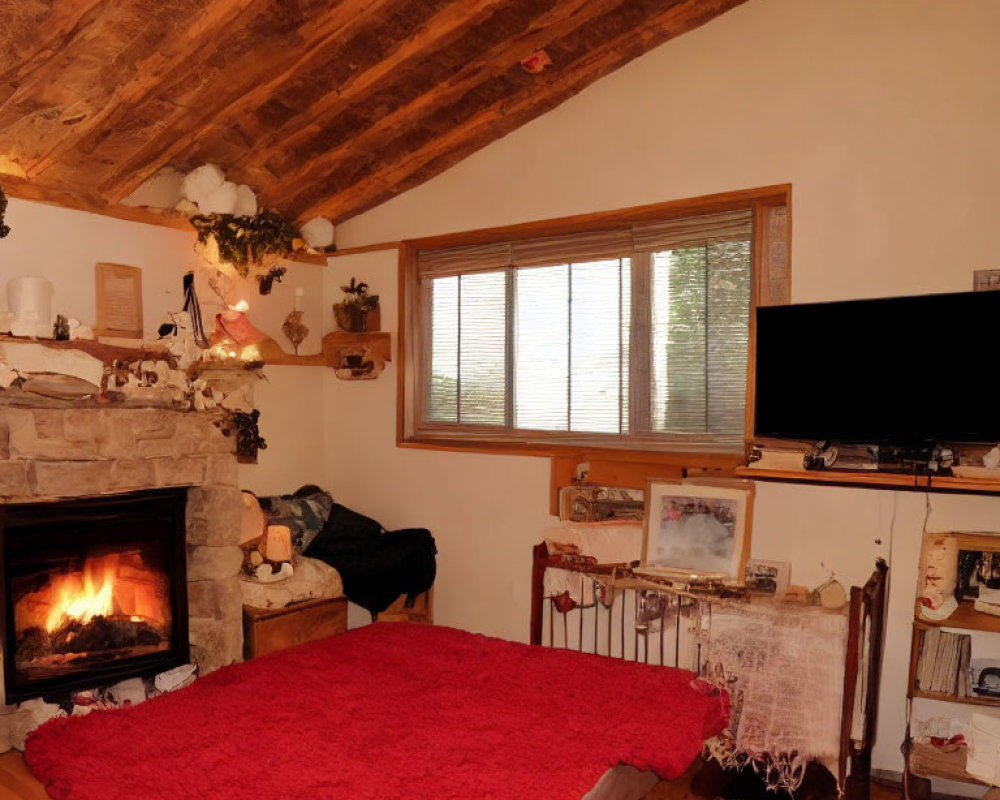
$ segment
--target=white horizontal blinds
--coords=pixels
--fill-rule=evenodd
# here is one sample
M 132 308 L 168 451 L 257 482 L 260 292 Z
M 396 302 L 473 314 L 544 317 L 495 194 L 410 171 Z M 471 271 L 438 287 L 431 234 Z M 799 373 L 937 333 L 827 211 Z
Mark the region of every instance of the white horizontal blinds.
M 704 247 L 685 247 L 653 254 L 651 333 L 651 430 L 659 432 L 705 433 L 708 396 L 706 376 L 707 358 L 706 348 L 707 340 L 706 264 Z
M 424 417 L 427 421 L 502 426 L 505 422 L 505 395 L 506 303 L 505 272 L 500 271 L 436 278 L 430 281 L 429 302 L 431 316 L 429 368 L 425 381 L 425 402 Z
M 522 439 L 526 431 L 609 436 L 672 434 L 737 440 L 743 429 L 752 266 L 753 212 L 745 210 L 631 224 L 600 231 L 419 251 L 416 268 L 431 317 L 424 333 L 423 423 L 429 426 L 469 426 L 476 436 L 486 427 L 497 427 L 509 437 Z M 630 420 L 629 393 L 632 381 L 641 400 Z M 631 297 L 636 272 L 651 288 Z M 643 324 L 649 302 L 649 336 Z M 642 304 L 633 318 L 632 302 Z
M 653 253 L 651 358 L 651 431 L 667 433 L 734 435 L 743 433 L 751 280 L 752 270 L 751 241 L 731 239 Z
M 417 270 L 419 278 L 431 278 L 500 269 L 510 265 L 511 261 L 510 251 L 512 246 L 506 242 L 487 244 L 422 250 L 417 253 Z
M 707 426 L 708 432 L 714 434 L 743 433 L 745 421 L 745 409 L 752 265 L 752 246 L 749 240 L 711 242 L 706 246 L 708 277 L 708 314 L 707 318 L 708 352 L 707 384 L 709 388 Z
M 664 251 L 704 244 L 711 240 L 716 241 L 728 239 L 744 239 L 749 240 L 752 236 L 752 211 L 748 209 L 650 222 L 639 223 L 633 226 L 632 235 L 635 251 Z
M 461 275 L 459 295 L 459 373 L 460 377 L 458 411 L 458 423 L 500 425 L 505 424 L 505 395 L 506 305 L 505 272 L 485 272 Z
M 623 325 L 623 316 L 627 309 L 622 300 L 630 295 L 630 258 L 571 264 L 570 317 L 571 321 L 570 350 L 570 431 L 618 434 L 623 433 L 623 418 L 627 420 L 628 373 L 623 358 L 627 355 L 628 331 Z
M 495 270 L 510 266 L 547 266 L 571 262 L 579 262 L 619 257 L 630 252 L 633 247 L 631 230 L 623 228 L 505 242 L 421 250 L 417 256 L 418 277 L 428 278 Z
M 623 286 L 626 299 L 630 290 L 630 259 L 615 259 L 516 269 L 515 299 L 514 424 L 519 429 L 621 435 L 627 414 L 628 372 L 628 300 L 622 301 Z
M 567 431 L 569 427 L 568 403 L 569 353 L 568 341 L 570 332 L 568 279 L 569 264 L 517 270 L 515 280 L 514 427 L 531 430 Z
M 428 367 L 425 380 L 425 404 L 424 415 L 429 421 L 458 423 L 459 351 L 459 276 L 452 276 L 431 280 L 427 295 L 430 317 L 431 317 Z
M 616 261 L 621 257 L 630 253 L 633 248 L 631 231 L 626 228 L 577 233 L 511 242 L 511 263 L 519 267 L 600 261 L 611 259 Z

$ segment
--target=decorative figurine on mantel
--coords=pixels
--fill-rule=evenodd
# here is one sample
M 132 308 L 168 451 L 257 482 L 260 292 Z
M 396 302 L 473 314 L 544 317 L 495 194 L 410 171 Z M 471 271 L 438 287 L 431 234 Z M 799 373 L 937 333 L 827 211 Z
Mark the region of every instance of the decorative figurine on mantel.
M 68 341 L 70 338 L 70 326 L 69 321 L 65 315 L 58 314 L 53 327 L 53 338 L 58 341 Z
M 369 285 L 364 282 L 357 282 L 353 276 L 349 284 L 341 287 L 346 296 L 342 302 L 333 306 L 334 315 L 339 328 L 344 331 L 355 333 L 380 330 L 380 320 L 379 296 L 368 294 Z
M 287 339 L 292 343 L 295 354 L 298 355 L 299 347 L 300 343 L 309 335 L 309 328 L 302 323 L 303 312 L 301 308 L 303 293 L 303 288 L 296 288 L 295 293 L 295 304 L 294 309 L 287 316 L 282 326 L 282 330 Z

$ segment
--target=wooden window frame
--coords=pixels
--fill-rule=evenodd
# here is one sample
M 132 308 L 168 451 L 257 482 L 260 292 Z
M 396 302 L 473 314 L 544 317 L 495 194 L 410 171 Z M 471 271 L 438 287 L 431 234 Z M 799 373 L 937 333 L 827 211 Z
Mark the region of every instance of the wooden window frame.
M 731 469 L 744 462 L 752 433 L 754 386 L 755 310 L 758 306 L 787 303 L 790 296 L 791 184 L 782 184 L 622 209 L 402 241 L 399 251 L 399 361 L 397 392 L 397 446 L 448 451 L 544 456 L 577 459 L 603 458 L 618 462 L 640 455 L 644 461 L 680 468 Z M 703 447 L 691 449 L 689 436 L 679 436 L 674 447 L 669 436 L 658 435 L 655 442 L 640 439 L 626 442 L 597 434 L 532 432 L 532 441 L 501 441 L 477 436 L 477 430 L 455 426 L 455 436 L 417 436 L 416 429 L 417 397 L 421 370 L 415 367 L 417 357 L 414 330 L 414 309 L 419 307 L 419 287 L 417 279 L 417 252 L 426 249 L 456 247 L 595 231 L 623 225 L 736 210 L 753 209 L 754 223 L 748 365 L 743 448 L 739 449 Z M 783 230 L 769 226 L 771 209 L 784 206 Z M 768 274 L 776 260 L 785 265 L 780 274 Z M 426 326 L 430 325 L 428 314 L 420 321 Z

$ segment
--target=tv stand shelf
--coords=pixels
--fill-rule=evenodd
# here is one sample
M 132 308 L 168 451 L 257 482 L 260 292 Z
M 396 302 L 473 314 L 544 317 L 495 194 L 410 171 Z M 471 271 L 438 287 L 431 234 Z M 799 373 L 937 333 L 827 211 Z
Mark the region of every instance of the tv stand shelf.
M 735 469 L 737 476 L 758 480 L 833 485 L 857 486 L 877 488 L 939 492 L 954 492 L 980 494 L 1000 494 L 1000 473 L 996 480 L 980 478 L 872 471 L 822 470 L 786 470 L 745 467 Z

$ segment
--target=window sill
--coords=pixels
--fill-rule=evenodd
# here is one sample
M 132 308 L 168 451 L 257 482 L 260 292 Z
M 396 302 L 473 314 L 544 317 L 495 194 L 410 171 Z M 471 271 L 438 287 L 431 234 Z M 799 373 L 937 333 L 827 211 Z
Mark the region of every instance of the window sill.
M 677 449 L 667 450 L 643 448 L 605 447 L 580 443 L 564 443 L 473 441 L 443 438 L 426 438 L 422 437 L 397 440 L 397 447 L 445 451 L 557 458 L 598 459 L 656 464 L 666 464 L 701 470 L 705 469 L 730 471 L 745 463 L 744 451 L 731 448 L 720 450 Z

